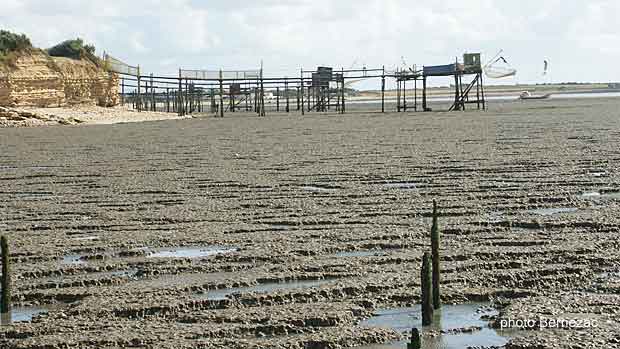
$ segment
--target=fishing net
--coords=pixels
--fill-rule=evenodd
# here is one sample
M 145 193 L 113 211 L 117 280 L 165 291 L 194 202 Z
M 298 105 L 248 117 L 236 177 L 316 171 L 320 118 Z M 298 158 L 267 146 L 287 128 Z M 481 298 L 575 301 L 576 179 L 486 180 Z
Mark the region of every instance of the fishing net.
M 138 76 L 139 72 L 139 68 L 137 67 L 131 66 L 105 53 L 104 57 L 105 65 L 108 70 L 116 73 L 134 76 Z
M 190 79 L 209 80 L 216 80 L 220 79 L 220 72 L 222 79 L 233 80 L 255 80 L 260 78 L 260 70 L 249 70 L 229 71 L 209 70 L 193 70 L 181 69 L 180 74 L 182 78 Z
M 517 72 L 517 70 L 510 67 L 506 67 L 490 65 L 491 66 L 486 66 L 484 69 L 485 75 L 490 78 L 494 79 L 507 78 L 505 77 L 515 76 Z

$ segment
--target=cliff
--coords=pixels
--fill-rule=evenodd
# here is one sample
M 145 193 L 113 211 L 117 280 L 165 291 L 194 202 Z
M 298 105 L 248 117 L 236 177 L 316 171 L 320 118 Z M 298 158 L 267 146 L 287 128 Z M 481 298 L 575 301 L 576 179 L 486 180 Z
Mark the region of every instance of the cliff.
M 79 60 L 60 57 L 50 57 L 42 51 L 35 49 L 19 53 L 11 64 L 0 68 L 0 106 L 24 106 L 53 107 L 83 104 L 104 106 L 108 107 L 118 105 L 119 101 L 118 88 L 118 75 L 108 72 L 86 59 Z

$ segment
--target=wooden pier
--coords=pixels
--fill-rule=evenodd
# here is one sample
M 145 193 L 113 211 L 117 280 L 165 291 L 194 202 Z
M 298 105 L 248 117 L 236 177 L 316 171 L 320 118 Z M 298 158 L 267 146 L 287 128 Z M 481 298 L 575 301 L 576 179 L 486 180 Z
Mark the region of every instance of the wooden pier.
M 139 66 L 130 66 L 108 55 L 103 56 L 108 69 L 121 75 L 120 89 L 122 103 L 131 105 L 136 111 L 153 111 L 175 113 L 179 115 L 196 114 L 211 114 L 222 118 L 227 113 L 250 112 L 263 117 L 267 112 L 288 113 L 294 110 L 302 115 L 313 112 L 344 114 L 347 110 L 347 88 L 351 83 L 363 80 L 380 81 L 381 97 L 375 104 L 380 104 L 380 112 L 386 112 L 386 80 L 391 79 L 396 83 L 396 95 L 395 112 L 430 111 L 428 104 L 427 79 L 433 77 L 450 76 L 454 78 L 454 100 L 448 110 L 465 110 L 467 104 L 476 104 L 478 109 L 486 109 L 480 54 L 465 54 L 462 63 L 438 66 L 425 66 L 418 71 L 415 67 L 388 72 L 385 67 L 369 69 L 335 69 L 331 67 L 318 67 L 314 70 L 301 69 L 299 77 L 266 77 L 262 68 L 245 70 L 199 70 L 179 69 L 177 76 L 142 75 Z M 463 77 L 474 76 L 472 81 L 464 86 Z

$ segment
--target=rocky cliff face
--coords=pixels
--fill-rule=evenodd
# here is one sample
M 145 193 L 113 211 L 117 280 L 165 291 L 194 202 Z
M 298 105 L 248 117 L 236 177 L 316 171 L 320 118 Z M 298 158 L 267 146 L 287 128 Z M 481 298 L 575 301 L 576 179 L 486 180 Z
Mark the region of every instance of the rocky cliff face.
M 0 106 L 29 106 L 46 107 L 63 106 L 79 104 L 90 104 L 102 106 L 113 106 L 119 104 L 118 87 L 118 76 L 113 73 L 108 73 L 91 62 L 86 60 L 75 60 L 66 58 L 50 57 L 39 51 L 35 51 L 20 55 L 13 67 L 0 72 Z

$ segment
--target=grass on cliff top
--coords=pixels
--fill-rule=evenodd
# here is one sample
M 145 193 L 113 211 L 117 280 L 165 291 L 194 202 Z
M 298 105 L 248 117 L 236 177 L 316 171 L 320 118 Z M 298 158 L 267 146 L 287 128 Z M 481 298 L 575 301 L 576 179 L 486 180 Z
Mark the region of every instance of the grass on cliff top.
M 25 34 L 18 34 L 4 30 L 0 30 L 0 67 L 8 68 L 9 67 L 14 67 L 20 52 L 25 51 L 29 51 L 34 49 L 30 40 Z
M 46 50 L 50 56 L 57 57 L 64 57 L 74 59 L 85 59 L 89 60 L 94 63 L 98 66 L 101 66 L 101 62 L 99 58 L 95 55 L 95 45 L 85 44 L 81 38 L 77 38 L 75 39 L 67 40 L 60 43 Z

